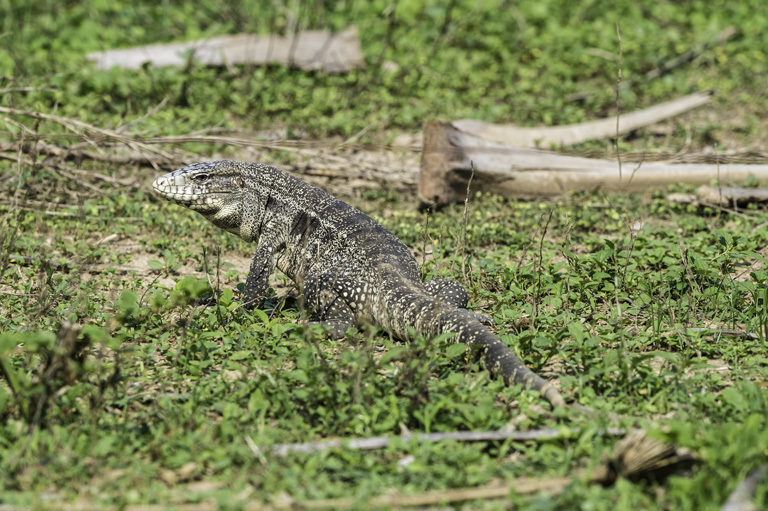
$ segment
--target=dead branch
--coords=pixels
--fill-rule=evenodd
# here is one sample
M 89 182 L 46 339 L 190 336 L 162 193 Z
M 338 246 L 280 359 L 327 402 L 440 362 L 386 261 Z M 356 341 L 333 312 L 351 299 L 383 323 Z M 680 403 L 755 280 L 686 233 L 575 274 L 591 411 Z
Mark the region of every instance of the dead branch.
M 555 429 L 546 429 L 530 431 L 461 431 L 457 432 L 408 434 L 397 437 L 382 436 L 358 439 L 334 440 L 311 443 L 285 444 L 276 444 L 271 448 L 270 453 L 277 456 L 285 456 L 292 453 L 307 453 L 336 448 L 368 450 L 382 449 L 396 443 L 406 443 L 414 438 L 419 442 L 437 442 L 451 440 L 462 442 L 484 442 L 512 440 L 517 441 L 534 441 L 559 438 L 571 437 L 579 434 L 580 429 L 572 428 L 567 430 Z M 610 436 L 622 436 L 627 434 L 627 430 L 619 428 L 609 428 L 598 433 Z
M 572 145 L 592 139 L 600 139 L 614 137 L 683 113 L 708 103 L 712 97 L 707 93 L 695 93 L 690 95 L 637 111 L 616 116 L 577 124 L 546 127 L 523 128 L 512 125 L 497 125 L 474 120 L 462 120 L 451 123 L 453 127 L 467 134 L 487 140 L 517 147 L 548 147 L 552 145 Z
M 703 335 L 711 335 L 735 338 L 739 338 L 753 340 L 759 340 L 759 336 L 755 333 L 728 329 L 706 328 L 688 328 L 684 329 L 679 329 L 667 331 L 660 334 L 663 339 L 674 335 L 686 335 L 688 332 L 699 333 Z
M 558 154 L 551 152 L 500 144 L 461 131 L 451 123 L 437 121 L 425 124 L 419 191 L 420 197 L 427 202 L 442 205 L 462 200 L 473 162 L 475 171 L 473 183 L 477 190 L 504 196 L 529 198 L 553 196 L 575 191 L 598 190 L 640 191 L 682 182 L 706 184 L 713 180 L 741 182 L 752 175 L 759 180 L 768 180 L 768 165 L 666 164 L 657 162 L 641 164 L 628 176 L 620 178 L 616 162 Z
M 768 202 L 768 188 L 719 187 L 701 186 L 696 192 L 696 197 L 699 202 L 704 203 L 713 204 L 724 207 L 733 206 L 744 206 L 750 203 L 763 203 Z
M 81 271 L 94 274 L 100 274 L 109 269 L 115 271 L 120 274 L 128 274 L 135 273 L 139 274 L 146 273 L 151 270 L 133 267 L 119 266 L 104 264 L 78 264 L 67 262 L 61 263 L 52 259 L 47 260 L 42 258 L 18 255 L 19 254 L 10 254 L 11 262 L 22 265 L 30 265 L 36 263 L 42 263 L 57 271 Z
M 146 62 L 155 67 L 184 66 L 189 59 L 210 66 L 229 66 L 239 64 L 262 65 L 276 63 L 293 66 L 306 70 L 320 70 L 331 73 L 347 72 L 364 66 L 357 28 L 353 26 L 335 34 L 324 31 L 303 31 L 289 37 L 244 34 L 221 36 L 183 43 L 159 44 L 91 53 L 85 57 L 95 62 L 95 68 L 105 70 L 115 67 L 130 69 L 140 69 Z

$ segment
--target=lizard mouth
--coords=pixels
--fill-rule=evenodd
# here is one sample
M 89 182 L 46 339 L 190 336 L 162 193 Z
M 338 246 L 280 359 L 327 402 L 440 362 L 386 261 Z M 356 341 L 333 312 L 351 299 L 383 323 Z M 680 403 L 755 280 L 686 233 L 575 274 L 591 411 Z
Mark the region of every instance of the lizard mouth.
M 225 194 L 205 190 L 203 187 L 186 184 L 182 185 L 175 184 L 163 176 L 156 179 L 153 183 L 153 188 L 156 193 L 165 199 L 178 204 L 186 206 L 199 206 L 214 205 L 220 202 L 220 196 Z

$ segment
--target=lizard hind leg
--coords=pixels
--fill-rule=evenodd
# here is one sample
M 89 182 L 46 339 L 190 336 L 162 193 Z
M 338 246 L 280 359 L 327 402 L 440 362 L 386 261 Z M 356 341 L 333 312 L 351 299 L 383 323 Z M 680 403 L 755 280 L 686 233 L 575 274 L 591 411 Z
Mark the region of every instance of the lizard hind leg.
M 459 283 L 453 280 L 446 278 L 436 278 L 431 280 L 424 282 L 424 287 L 429 294 L 443 303 L 459 308 L 466 308 L 469 300 L 469 296 L 465 288 Z
M 308 275 L 303 284 L 302 294 L 304 301 L 304 305 L 310 313 L 310 325 L 317 324 L 328 327 L 326 334 L 329 339 L 343 339 L 348 329 L 356 325 L 356 319 L 355 308 L 362 298 L 355 291 L 360 288 L 355 286 L 351 280 L 342 276 L 330 274 Z
M 465 288 L 459 283 L 453 280 L 446 278 L 437 278 L 424 282 L 424 287 L 428 293 L 440 302 L 465 310 L 475 319 L 484 325 L 491 326 L 495 323 L 491 317 L 472 311 L 466 310 L 468 304 L 469 300 L 469 295 Z

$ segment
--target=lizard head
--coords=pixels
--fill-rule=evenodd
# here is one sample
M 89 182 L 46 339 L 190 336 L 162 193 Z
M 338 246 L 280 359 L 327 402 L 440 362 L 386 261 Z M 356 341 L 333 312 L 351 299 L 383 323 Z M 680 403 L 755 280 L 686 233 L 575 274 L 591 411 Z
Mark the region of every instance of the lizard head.
M 245 197 L 245 182 L 237 162 L 229 161 L 218 161 L 193 164 L 159 177 L 153 183 L 154 192 L 166 200 L 186 207 L 201 214 L 216 226 L 239 235 L 243 216 Z

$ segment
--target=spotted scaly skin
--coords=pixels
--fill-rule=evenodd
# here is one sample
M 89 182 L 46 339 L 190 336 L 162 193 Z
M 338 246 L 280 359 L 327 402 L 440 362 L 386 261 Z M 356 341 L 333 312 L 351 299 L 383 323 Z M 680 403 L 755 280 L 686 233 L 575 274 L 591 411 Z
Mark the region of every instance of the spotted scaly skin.
M 519 384 L 538 391 L 554 406 L 565 406 L 563 398 L 553 386 L 527 368 L 502 341 L 480 322 L 486 317 L 467 310 L 468 294 L 461 285 L 449 279 L 437 279 L 422 283 L 416 261 L 403 243 L 374 220 L 356 209 L 286 173 L 265 164 L 230 161 L 218 161 L 191 165 L 157 178 L 152 186 L 158 195 L 201 214 L 215 225 L 257 245 L 245 286 L 245 302 L 251 306 L 260 307 L 267 294 L 270 276 L 277 268 L 295 282 L 313 321 L 327 326 L 329 337 L 342 338 L 350 327 L 373 323 L 401 339 L 410 339 L 414 332 L 430 338 L 442 333 L 457 333 L 455 341 L 483 348 L 486 367 L 510 385 Z

